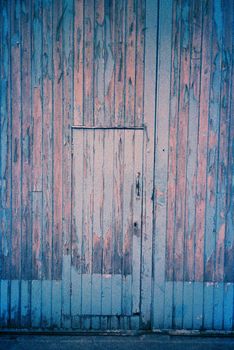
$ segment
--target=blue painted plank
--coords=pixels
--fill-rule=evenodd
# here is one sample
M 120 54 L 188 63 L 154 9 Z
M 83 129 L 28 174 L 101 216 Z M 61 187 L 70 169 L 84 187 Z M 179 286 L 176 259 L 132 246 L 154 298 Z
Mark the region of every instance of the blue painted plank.
M 51 320 L 52 302 L 51 298 L 52 292 L 52 282 L 49 280 L 42 280 L 42 314 L 41 327 L 43 328 L 47 328 L 51 326 Z
M 182 329 L 183 323 L 183 282 L 176 281 L 175 283 L 174 281 L 173 300 L 173 328 L 178 329 Z
M 91 282 L 92 284 L 91 278 L 91 274 L 82 274 L 82 315 L 91 315 L 91 308 L 92 304 L 91 300 Z
M 130 316 L 132 313 L 132 302 L 131 298 L 132 294 L 132 277 L 131 275 L 127 275 L 122 277 L 122 314 L 126 316 Z
M 91 328 L 91 317 L 89 316 L 83 316 L 81 322 L 81 329 L 87 331 L 89 331 Z
M 73 267 L 72 266 L 71 273 L 72 290 L 71 295 L 71 315 L 73 319 L 77 316 L 81 314 L 81 274 L 77 272 L 75 268 Z
M 171 329 L 172 327 L 173 308 L 173 282 L 169 281 L 168 280 L 165 284 L 165 294 L 164 301 L 165 299 L 164 310 L 164 329 Z
M 130 329 L 133 330 L 138 330 L 140 325 L 140 323 L 139 316 L 131 316 L 130 319 Z
M 61 285 L 62 291 L 62 327 L 66 329 L 72 328 L 71 327 L 71 255 L 64 255 L 63 258 L 62 279 L 62 287 Z
M 223 313 L 224 309 L 223 309 L 224 287 L 224 283 L 220 282 L 216 282 L 214 286 L 214 310 L 213 314 L 214 316 L 213 325 L 213 329 L 216 330 L 222 330 L 223 328 L 223 319 L 224 315 Z
M 0 312 L 0 323 L 2 328 L 6 327 L 8 326 L 9 318 L 9 281 L 7 280 L 1 280 L 0 287 L 1 287 L 1 291 Z
M 234 306 L 233 300 L 234 294 L 234 287 L 233 283 L 225 283 L 224 286 L 224 303 L 223 316 L 224 314 L 223 326 L 224 330 L 228 331 L 232 330 L 233 326 L 233 322 Z
M 11 309 L 10 314 L 10 321 L 11 327 L 16 328 L 18 328 L 20 325 L 20 281 L 18 280 L 11 280 L 11 284 L 10 305 Z
M 193 329 L 199 330 L 202 329 L 203 323 L 203 295 L 204 293 L 203 288 L 204 290 L 203 282 L 194 282 L 194 286 L 193 303 Z
M 101 291 L 102 285 L 101 287 L 102 281 L 102 275 L 100 274 L 93 274 L 92 277 L 92 308 L 91 306 L 92 314 L 95 315 L 101 315 Z
M 60 328 L 61 326 L 61 314 L 62 304 L 61 285 L 61 281 L 58 281 L 54 280 L 52 284 L 52 324 L 51 324 L 53 328 Z
M 120 315 L 121 313 L 121 301 L 122 283 L 122 278 L 120 274 L 116 274 L 118 275 L 112 275 L 112 297 L 111 314 L 114 315 Z
M 194 282 L 184 282 L 183 301 L 183 328 L 186 329 L 192 329 L 193 327 L 193 294 Z
M 91 326 L 93 330 L 99 330 L 100 328 L 100 317 L 98 316 L 95 317 L 94 315 L 92 318 L 92 321 Z
M 21 311 L 21 318 L 20 323 L 22 328 L 29 328 L 30 326 L 30 297 L 31 293 L 30 286 L 31 288 L 30 283 L 29 281 L 21 280 L 21 303 L 20 307 Z
M 119 328 L 119 318 L 116 316 L 111 316 L 111 330 L 118 330 Z
M 111 287 L 112 281 L 111 275 L 105 274 L 103 274 L 102 277 L 102 315 L 111 315 L 111 295 L 112 291 Z
M 31 289 L 31 322 L 32 328 L 40 328 L 41 326 L 41 306 L 42 298 L 41 281 L 39 280 L 32 280 Z
M 204 284 L 204 319 L 203 323 L 204 329 L 212 329 L 213 327 L 213 313 L 214 295 L 214 284 L 211 282 L 207 282 L 205 283 Z

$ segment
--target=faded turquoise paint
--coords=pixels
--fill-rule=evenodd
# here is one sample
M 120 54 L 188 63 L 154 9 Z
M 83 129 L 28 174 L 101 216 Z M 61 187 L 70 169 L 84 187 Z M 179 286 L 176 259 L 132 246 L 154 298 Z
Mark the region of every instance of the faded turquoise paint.
M 124 0 L 33 0 L 0 1 L 0 275 L 0 327 L 48 330 L 164 329 L 233 330 L 234 326 L 234 125 L 233 67 L 234 9 L 233 0 Z M 101 141 L 96 131 L 94 139 L 88 135 L 82 143 L 74 139 L 73 124 L 94 127 L 145 127 L 143 139 L 137 132 L 133 139 L 125 135 L 118 144 L 118 138 L 105 131 L 105 136 Z M 121 184 L 121 174 L 133 174 L 139 166 L 142 177 L 142 202 L 133 202 L 134 186 L 127 177 Z M 73 171 L 77 174 L 85 174 L 82 183 L 77 183 L 78 176 L 73 176 Z M 134 140 L 135 154 L 131 159 L 131 140 Z M 89 149 L 89 160 L 82 152 Z M 101 210 L 94 212 L 94 207 L 98 204 Z M 86 217 L 75 215 L 80 210 Z M 114 229 L 108 230 L 110 219 Z M 109 172 L 119 174 L 110 178 Z M 120 157 L 112 157 L 115 150 Z

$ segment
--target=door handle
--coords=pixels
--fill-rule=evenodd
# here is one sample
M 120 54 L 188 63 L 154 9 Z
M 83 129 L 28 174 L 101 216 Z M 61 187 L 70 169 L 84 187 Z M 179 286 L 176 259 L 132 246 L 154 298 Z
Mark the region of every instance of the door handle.
M 140 197 L 141 188 L 140 187 L 140 174 L 141 176 L 140 172 L 138 172 L 136 178 L 136 198 L 139 199 Z

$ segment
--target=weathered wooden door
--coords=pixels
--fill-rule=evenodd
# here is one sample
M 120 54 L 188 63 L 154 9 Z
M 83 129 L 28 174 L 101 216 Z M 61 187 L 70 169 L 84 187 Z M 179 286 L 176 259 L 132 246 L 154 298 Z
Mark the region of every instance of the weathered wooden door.
M 143 163 L 143 129 L 109 128 L 73 128 L 72 202 L 73 219 L 72 240 L 72 283 L 78 286 L 72 290 L 75 292 L 72 313 L 89 316 L 130 316 L 135 317 L 135 321 L 139 320 L 140 308 L 140 280 L 141 246 L 142 199 L 143 183 L 142 179 Z

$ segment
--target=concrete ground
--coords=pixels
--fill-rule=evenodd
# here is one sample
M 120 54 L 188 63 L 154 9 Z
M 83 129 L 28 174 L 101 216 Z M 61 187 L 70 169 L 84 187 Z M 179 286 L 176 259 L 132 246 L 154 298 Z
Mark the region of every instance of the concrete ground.
M 83 336 L 68 335 L 64 336 L 58 335 L 47 336 L 43 335 L 13 335 L 15 334 L 6 335 L 0 334 L 0 350 L 79 350 L 144 350 L 152 349 L 159 350 L 230 350 L 234 350 L 234 338 L 197 337 L 181 336 L 157 335 L 121 336 L 111 336 L 81 335 Z

